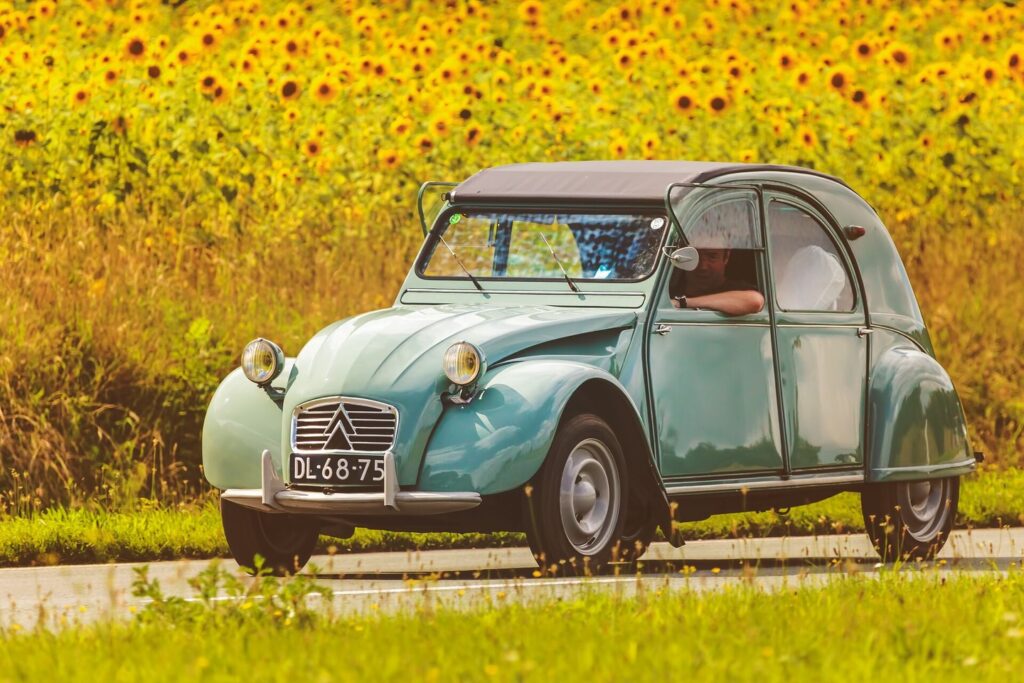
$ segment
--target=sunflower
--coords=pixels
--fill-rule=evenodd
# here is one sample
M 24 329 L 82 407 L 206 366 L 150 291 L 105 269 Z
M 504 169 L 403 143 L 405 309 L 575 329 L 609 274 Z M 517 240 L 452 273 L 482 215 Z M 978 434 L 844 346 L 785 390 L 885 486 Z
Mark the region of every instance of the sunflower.
M 322 151 L 322 145 L 320 141 L 316 139 L 307 139 L 301 146 L 303 154 L 310 158 L 318 156 Z
M 653 159 L 660 145 L 660 139 L 658 135 L 654 133 L 646 133 L 641 140 L 641 147 L 644 153 L 644 159 Z
M 384 148 L 377 151 L 377 159 L 380 166 L 386 169 L 394 169 L 398 167 L 402 160 L 401 154 L 397 149 Z
M 542 12 L 543 6 L 538 0 L 526 0 L 518 6 L 518 14 L 523 21 L 532 24 L 537 24 L 542 18 Z
M 851 48 L 851 54 L 855 60 L 866 61 L 870 59 L 874 54 L 874 48 L 871 42 L 866 39 L 859 39 L 854 42 Z
M 473 123 L 467 127 L 464 134 L 464 140 L 467 145 L 471 147 L 477 145 L 484 138 L 484 132 L 482 127 L 478 124 Z
M 1014 45 L 1005 53 L 1004 60 L 1005 65 L 1012 73 L 1021 73 L 1024 69 L 1024 45 Z
M 981 76 L 986 85 L 994 85 L 1000 78 L 1002 74 L 1001 74 L 999 65 L 994 62 L 985 59 L 981 64 Z
M 865 109 L 870 109 L 870 99 L 866 90 L 861 87 L 857 87 L 850 90 L 849 97 L 850 101 L 854 104 Z
M 756 162 L 758 158 L 757 150 L 751 149 L 746 149 L 739 151 L 738 156 L 739 161 L 743 163 L 749 163 Z
M 691 90 L 681 87 L 673 90 L 670 94 L 669 100 L 671 105 L 678 113 L 686 115 L 692 115 L 696 110 L 698 103 L 697 97 Z
M 293 78 L 285 78 L 278 89 L 279 97 L 284 101 L 294 101 L 300 96 L 301 92 L 300 86 L 297 80 Z
M 960 40 L 959 36 L 956 30 L 950 27 L 947 27 L 937 32 L 934 38 L 934 42 L 937 47 L 942 50 L 951 51 L 958 47 Z
M 147 47 L 144 38 L 136 34 L 130 34 L 125 40 L 123 46 L 125 56 L 130 60 L 135 61 L 143 59 L 147 52 Z
M 313 83 L 312 88 L 313 97 L 318 102 L 325 104 L 332 102 L 338 94 L 338 90 L 327 77 L 322 77 Z
M 69 104 L 74 108 L 80 107 L 88 103 L 91 95 L 88 89 L 84 88 L 78 88 L 73 91 L 69 99 Z
M 906 69 L 910 67 L 913 60 L 913 54 L 908 46 L 900 42 L 894 42 L 887 47 L 884 56 L 884 61 L 889 64 L 898 69 Z
M 149 78 L 155 80 L 159 79 L 162 73 L 161 69 L 157 64 L 152 64 L 147 67 L 146 73 Z
M 197 82 L 197 86 L 201 94 L 205 94 L 207 95 L 212 94 L 214 90 L 218 85 L 218 80 L 216 76 L 208 72 L 200 75 L 200 76 Z
M 214 104 L 221 104 L 227 101 L 230 96 L 230 92 L 229 88 L 226 84 L 218 83 L 213 89 L 210 94 L 212 100 Z
M 723 92 L 714 92 L 706 98 L 705 103 L 709 113 L 716 116 L 723 115 L 727 110 L 731 104 L 728 95 Z
M 845 93 L 851 85 L 853 77 L 851 70 L 844 66 L 838 66 L 829 70 L 826 75 L 826 82 L 831 89 L 839 93 Z
M 432 151 L 434 147 L 434 142 L 427 134 L 421 134 L 415 138 L 413 143 L 418 150 L 422 153 L 426 153 Z
M 609 145 L 609 150 L 613 158 L 620 159 L 625 157 L 628 151 L 628 143 L 623 137 L 617 137 L 612 139 Z
M 399 137 L 404 137 L 411 131 L 413 124 L 412 120 L 407 117 L 400 117 L 393 122 L 390 128 L 392 134 Z
M 782 70 L 787 71 L 795 67 L 798 59 L 796 52 L 787 46 L 783 46 L 775 49 L 773 56 L 773 63 Z
M 798 143 L 807 149 L 816 149 L 818 146 L 818 138 L 813 129 L 805 125 L 797 127 L 796 134 L 796 138 Z
M 806 69 L 800 69 L 793 75 L 793 83 L 796 88 L 800 89 L 804 89 L 810 85 L 812 80 L 812 72 Z

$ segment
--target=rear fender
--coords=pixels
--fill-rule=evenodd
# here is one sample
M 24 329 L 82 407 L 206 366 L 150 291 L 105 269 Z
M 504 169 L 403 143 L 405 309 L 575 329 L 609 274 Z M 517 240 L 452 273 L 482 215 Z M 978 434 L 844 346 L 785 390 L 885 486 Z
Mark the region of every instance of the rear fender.
M 965 474 L 973 470 L 976 464 L 969 445 L 964 413 L 953 383 L 944 369 L 934 358 L 918 349 L 907 346 L 893 348 L 883 353 L 873 370 L 869 393 L 871 434 L 867 479 L 873 482 L 918 479 Z

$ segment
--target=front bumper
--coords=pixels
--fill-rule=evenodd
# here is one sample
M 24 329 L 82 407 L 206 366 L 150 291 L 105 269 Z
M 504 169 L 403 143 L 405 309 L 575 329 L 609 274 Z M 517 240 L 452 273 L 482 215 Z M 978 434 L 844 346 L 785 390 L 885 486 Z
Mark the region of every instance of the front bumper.
M 261 457 L 262 489 L 227 489 L 221 494 L 222 498 L 237 504 L 269 512 L 281 512 L 326 515 L 423 515 L 450 513 L 478 507 L 482 501 L 481 494 L 474 492 L 456 492 L 452 493 L 399 491 L 393 453 L 385 453 L 384 492 L 334 493 L 291 489 L 276 475 L 269 450 L 264 450 Z

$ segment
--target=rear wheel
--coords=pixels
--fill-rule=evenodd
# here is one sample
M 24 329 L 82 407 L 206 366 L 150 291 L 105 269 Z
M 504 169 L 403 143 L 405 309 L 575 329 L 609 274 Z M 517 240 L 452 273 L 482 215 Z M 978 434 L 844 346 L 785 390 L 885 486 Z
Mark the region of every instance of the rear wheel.
M 865 525 L 869 538 L 884 561 L 932 559 L 944 545 L 952 528 L 957 511 L 959 488 L 959 477 L 878 484 L 865 489 L 861 498 Z
M 318 528 L 303 517 L 280 513 L 268 513 L 243 506 L 221 499 L 222 523 L 229 548 L 236 562 L 250 573 L 255 573 L 256 555 L 263 557 L 263 566 L 274 574 L 280 576 L 297 573 L 310 558 L 318 537 Z
M 527 537 L 535 556 L 542 567 L 564 563 L 572 567 L 561 571 L 581 573 L 598 570 L 611 559 L 619 546 L 626 510 L 627 472 L 621 447 L 614 433 L 605 421 L 593 414 L 582 414 L 570 418 L 560 426 L 543 467 L 533 482 L 526 499 Z

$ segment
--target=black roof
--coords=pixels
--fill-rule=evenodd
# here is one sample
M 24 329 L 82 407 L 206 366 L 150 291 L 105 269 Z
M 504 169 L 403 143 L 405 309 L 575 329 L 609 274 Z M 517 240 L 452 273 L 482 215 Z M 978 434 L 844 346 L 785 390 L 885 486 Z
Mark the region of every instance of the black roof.
M 581 203 L 604 203 L 627 202 L 663 203 L 669 185 L 673 183 L 699 183 L 728 174 L 756 171 L 782 171 L 814 175 L 845 184 L 837 178 L 802 167 L 728 162 L 684 161 L 581 161 L 513 164 L 481 170 L 457 186 L 452 193 L 453 203 L 490 203 L 510 200 L 544 202 L 577 201 Z

